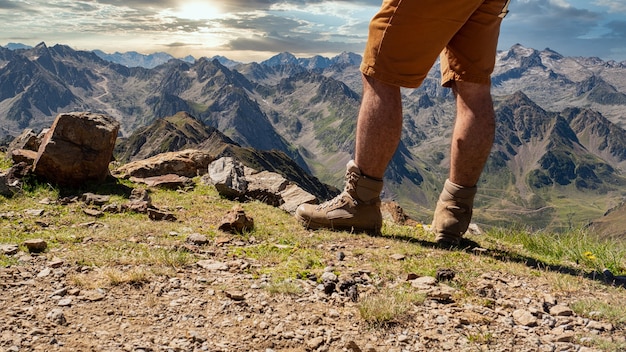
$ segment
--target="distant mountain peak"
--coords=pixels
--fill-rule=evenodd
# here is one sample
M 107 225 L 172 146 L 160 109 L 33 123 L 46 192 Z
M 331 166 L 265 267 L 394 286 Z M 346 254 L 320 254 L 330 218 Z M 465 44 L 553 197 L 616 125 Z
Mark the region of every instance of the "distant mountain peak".
M 32 49 L 32 46 L 27 45 L 20 43 L 9 43 L 4 47 L 10 50 L 28 49 Z
M 292 54 L 288 52 L 282 52 L 278 54 L 277 54 L 266 60 L 261 62 L 261 64 L 265 66 L 272 67 L 282 65 L 294 64 L 298 64 L 298 59 Z
M 122 53 L 116 52 L 112 54 L 108 54 L 100 50 L 94 50 L 93 53 L 104 60 L 122 65 L 128 67 L 137 67 L 152 68 L 167 63 L 167 62 L 176 58 L 167 53 L 159 52 L 148 54 L 144 54 L 134 51 L 130 51 Z M 192 56 L 188 56 L 180 60 L 187 62 L 192 63 L 196 60 Z

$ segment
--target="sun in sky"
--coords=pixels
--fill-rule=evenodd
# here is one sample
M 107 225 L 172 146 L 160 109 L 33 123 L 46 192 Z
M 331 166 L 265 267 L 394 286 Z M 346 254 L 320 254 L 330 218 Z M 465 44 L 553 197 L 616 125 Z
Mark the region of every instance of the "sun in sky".
M 192 20 L 200 20 L 217 18 L 223 15 L 222 9 L 217 5 L 211 2 L 207 1 L 185 1 L 180 3 L 178 7 L 173 11 L 174 16 L 185 19 Z

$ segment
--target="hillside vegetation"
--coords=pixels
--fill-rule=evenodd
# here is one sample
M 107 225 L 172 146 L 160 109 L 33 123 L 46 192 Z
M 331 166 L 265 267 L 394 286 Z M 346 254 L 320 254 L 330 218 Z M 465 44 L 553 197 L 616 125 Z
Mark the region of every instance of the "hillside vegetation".
M 175 214 L 176 221 L 151 221 L 144 213 L 91 213 L 99 207 L 83 203 L 79 197 L 86 192 L 111 196 L 107 204 L 124 204 L 132 189 L 141 187 L 128 181 L 112 179 L 109 183 L 67 190 L 31 179 L 14 198 L 0 198 L 0 246 L 18 245 L 18 253 L 0 252 L 0 348 L 4 350 L 89 351 L 437 351 L 626 351 L 626 288 L 613 278 L 626 275 L 626 242 L 605 241 L 581 229 L 558 234 L 507 226 L 491 228 L 480 234 L 469 234 L 460 249 L 438 248 L 424 225 L 402 226 L 386 220 L 380 237 L 348 232 L 306 231 L 289 214 L 259 202 L 239 203 L 223 199 L 211 185 L 178 190 L 150 189 L 152 203 Z M 218 230 L 220 219 L 234 207 L 241 207 L 254 221 L 255 229 L 238 235 Z M 43 239 L 48 247 L 43 253 L 30 253 L 23 242 L 30 239 Z M 0 170 L 11 166 L 3 160 Z

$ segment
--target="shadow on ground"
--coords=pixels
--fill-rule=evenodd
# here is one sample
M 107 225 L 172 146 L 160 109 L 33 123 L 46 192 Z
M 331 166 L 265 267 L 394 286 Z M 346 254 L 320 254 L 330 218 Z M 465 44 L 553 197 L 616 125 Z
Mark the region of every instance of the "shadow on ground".
M 376 235 L 380 237 L 386 237 L 405 242 L 417 244 L 423 247 L 448 250 L 453 251 L 461 251 L 479 256 L 489 256 L 497 260 L 505 262 L 511 262 L 523 264 L 531 268 L 545 271 L 549 271 L 573 276 L 582 277 L 609 285 L 626 288 L 626 277 L 622 276 L 614 276 L 608 269 L 603 272 L 594 271 L 590 272 L 564 265 L 556 265 L 547 263 L 538 259 L 517 253 L 496 249 L 483 248 L 476 242 L 467 238 L 462 238 L 461 243 L 455 246 L 443 246 L 437 243 L 403 235 L 386 234 L 388 235 Z

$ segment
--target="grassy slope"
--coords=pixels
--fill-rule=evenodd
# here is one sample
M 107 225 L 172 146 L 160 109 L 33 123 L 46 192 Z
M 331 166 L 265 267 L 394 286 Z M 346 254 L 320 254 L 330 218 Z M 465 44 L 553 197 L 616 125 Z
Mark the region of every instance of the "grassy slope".
M 470 236 L 470 240 L 486 250 L 480 254 L 469 250 L 448 251 L 434 247 L 432 234 L 420 227 L 401 226 L 385 223 L 382 236 L 378 237 L 342 232 L 306 231 L 288 214 L 258 202 L 242 204 L 246 212 L 255 219 L 255 230 L 235 238 L 253 245 L 231 247 L 228 257 L 253 259 L 261 265 L 249 268 L 252 275 L 270 275 L 273 284 L 266 288 L 272 292 L 288 293 L 298 288 L 289 285 L 289 280 L 315 274 L 320 277 L 327 263 L 335 261 L 336 254 L 322 249 L 324 244 L 337 241 L 369 267 L 383 287 L 410 273 L 433 276 L 438 268 L 451 268 L 458 274 L 454 282 L 460 293 L 457 299 L 460 303 L 488 304 L 478 297 L 463 294 L 465 288 L 485 272 L 502 272 L 536 281 L 538 285 L 549 285 L 554 293 L 575 296 L 580 293 L 601 291 L 605 294 L 579 300 L 572 307 L 583 317 L 592 313 L 621 327 L 626 323 L 622 313 L 626 308 L 626 293 L 623 288 L 612 288 L 588 278 L 591 272 L 608 268 L 616 275 L 626 275 L 626 243 L 602 241 L 583 231 L 574 230 L 558 234 L 538 232 L 531 233 L 522 228 L 494 228 L 479 236 Z M 70 262 L 102 269 L 76 274 L 72 279 L 77 286 L 103 287 L 149 281 L 155 276 L 173 276 L 178 268 L 186 267 L 201 258 L 200 254 L 184 250 L 184 238 L 190 233 L 201 233 L 214 241 L 226 236 L 216 228 L 222 216 L 236 204 L 221 198 L 212 186 L 199 186 L 187 192 L 152 190 L 152 197 L 154 206 L 171 210 L 179 220 L 175 222 L 154 222 L 140 214 L 106 214 L 101 218 L 95 219 L 83 213 L 84 204 L 80 202 L 62 205 L 53 201 L 65 196 L 89 191 L 101 194 L 112 194 L 111 203 L 125 203 L 129 188 L 137 186 L 124 182 L 73 190 L 61 190 L 46 184 L 29 184 L 23 193 L 10 199 L 0 197 L 0 244 L 20 244 L 31 238 L 43 238 L 50 244 L 47 255 L 59 257 Z M 362 302 L 360 318 L 370 322 L 386 321 L 401 313 L 402 307 L 379 313 L 368 308 L 387 304 L 374 297 Z M 406 286 L 389 285 L 378 299 L 383 300 L 390 295 L 402 297 L 396 301 L 411 303 L 420 300 L 405 291 Z M 0 267 L 16 265 L 16 258 L 0 254 Z M 24 212 L 29 209 L 44 209 L 44 216 L 31 216 Z M 400 262 L 389 257 L 394 253 L 404 254 L 407 258 Z M 606 350 L 626 347 L 610 345 Z M 6 216 L 12 212 L 21 216 Z M 53 202 L 42 202 L 46 198 Z

